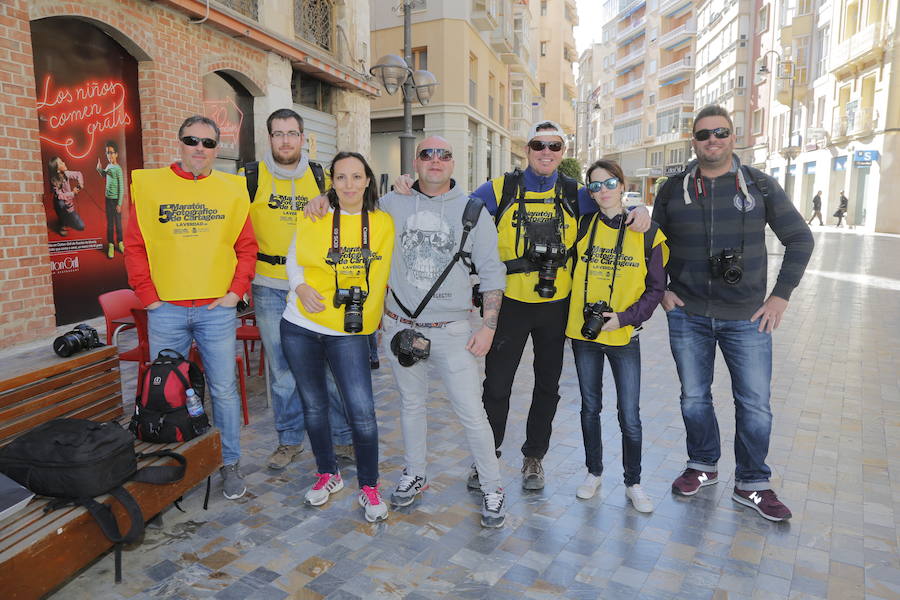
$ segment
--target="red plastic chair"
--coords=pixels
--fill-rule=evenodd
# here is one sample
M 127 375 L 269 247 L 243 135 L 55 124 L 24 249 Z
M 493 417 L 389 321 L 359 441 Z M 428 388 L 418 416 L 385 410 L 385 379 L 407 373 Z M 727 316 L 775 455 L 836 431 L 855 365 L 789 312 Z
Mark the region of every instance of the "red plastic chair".
M 106 341 L 107 345 L 113 344 L 114 332 L 134 328 L 134 325 L 124 324 L 115 324 L 111 321 L 129 316 L 132 308 L 144 308 L 134 291 L 130 289 L 120 289 L 101 294 L 98 298 L 99 303 L 104 314 L 106 325 Z
M 142 388 L 146 372 L 148 370 L 151 363 L 148 327 L 148 318 L 146 309 L 141 308 L 132 308 L 130 312 L 133 316 L 138 339 L 138 347 L 135 349 L 138 353 L 138 368 L 137 395 L 140 396 L 142 392 Z
M 244 355 L 244 359 L 247 375 L 250 376 L 250 365 L 249 352 L 253 351 L 254 342 L 260 342 L 260 354 L 258 376 L 264 375 L 265 359 L 265 351 L 261 341 L 261 337 L 259 329 L 257 325 L 242 324 L 236 328 L 236 339 L 243 342 Z M 250 342 L 250 347 L 248 351 L 248 342 Z

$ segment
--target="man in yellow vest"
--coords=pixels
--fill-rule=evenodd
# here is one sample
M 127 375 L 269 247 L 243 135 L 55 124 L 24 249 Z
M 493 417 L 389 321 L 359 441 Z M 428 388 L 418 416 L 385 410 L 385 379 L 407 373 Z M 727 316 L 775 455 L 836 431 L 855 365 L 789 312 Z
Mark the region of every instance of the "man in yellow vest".
M 303 118 L 292 109 L 275 110 L 266 120 L 270 143 L 262 161 L 247 164 L 243 170 L 251 197 L 250 215 L 259 246 L 252 289 L 255 314 L 266 356 L 269 371 L 274 422 L 278 437 L 278 446 L 268 459 L 267 466 L 273 469 L 283 469 L 301 453 L 305 430 L 304 417 L 296 383 L 284 355 L 279 327 L 286 304 L 289 285 L 285 263 L 290 242 L 296 231 L 297 213 L 313 198 L 325 192 L 328 182 L 322 166 L 309 160 L 303 150 L 305 139 Z M 330 370 L 325 378 L 331 405 L 330 417 L 336 454 L 342 458 L 353 458 L 351 431 Z
M 163 349 L 172 349 L 187 357 L 193 339 L 198 344 L 212 400 L 214 422 L 222 436 L 223 458 L 223 493 L 227 499 L 238 499 L 247 492 L 239 469 L 241 412 L 235 369 L 236 304 L 249 289 L 258 248 L 249 217 L 249 204 L 244 178 L 213 170 L 220 134 L 217 124 L 207 117 L 196 115 L 183 121 L 178 133 L 181 161 L 164 168 L 135 170 L 132 174 L 132 207 L 125 238 L 125 262 L 130 284 L 148 311 L 150 351 L 154 357 Z

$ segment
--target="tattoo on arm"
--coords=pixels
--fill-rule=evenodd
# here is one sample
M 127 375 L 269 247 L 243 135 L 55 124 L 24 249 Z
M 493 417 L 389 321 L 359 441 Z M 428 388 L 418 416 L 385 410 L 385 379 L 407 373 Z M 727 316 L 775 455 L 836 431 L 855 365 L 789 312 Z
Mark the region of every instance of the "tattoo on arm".
M 502 290 L 490 290 L 483 293 L 483 306 L 484 312 L 483 321 L 483 325 L 489 329 L 496 330 L 497 326 L 499 312 L 503 294 Z

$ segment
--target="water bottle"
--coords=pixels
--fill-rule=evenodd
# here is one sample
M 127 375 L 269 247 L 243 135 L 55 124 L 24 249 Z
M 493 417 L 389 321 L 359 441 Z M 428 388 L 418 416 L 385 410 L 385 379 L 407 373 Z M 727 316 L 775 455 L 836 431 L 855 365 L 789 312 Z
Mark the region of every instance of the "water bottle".
M 198 417 L 204 414 L 203 406 L 201 400 L 197 397 L 193 388 L 188 388 L 186 392 L 186 407 L 191 417 Z

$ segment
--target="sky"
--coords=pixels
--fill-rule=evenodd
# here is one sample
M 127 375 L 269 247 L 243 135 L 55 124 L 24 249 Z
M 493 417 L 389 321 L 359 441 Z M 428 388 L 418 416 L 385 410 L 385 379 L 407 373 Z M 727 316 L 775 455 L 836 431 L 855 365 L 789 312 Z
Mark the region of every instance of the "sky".
M 600 40 L 600 28 L 602 24 L 600 21 L 600 17 L 602 9 L 602 0 L 576 0 L 579 18 L 579 25 L 575 27 L 574 32 L 577 51 L 579 55 L 588 47 L 594 38 Z

